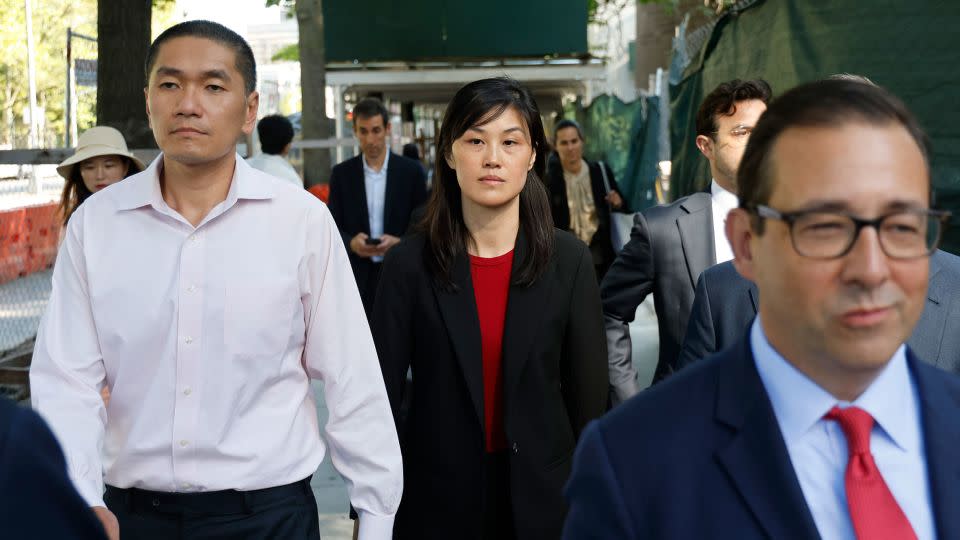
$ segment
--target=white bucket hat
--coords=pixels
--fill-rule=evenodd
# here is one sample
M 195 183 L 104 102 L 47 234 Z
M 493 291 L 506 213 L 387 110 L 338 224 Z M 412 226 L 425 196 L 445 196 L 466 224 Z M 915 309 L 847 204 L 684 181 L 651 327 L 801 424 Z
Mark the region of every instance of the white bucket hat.
M 131 159 L 138 170 L 129 173 L 142 171 L 145 167 L 142 161 L 129 151 L 122 134 L 114 128 L 106 126 L 97 126 L 86 131 L 80 135 L 75 153 L 58 165 L 57 172 L 68 181 L 75 165 L 87 159 L 99 156 L 114 155 L 124 156 Z

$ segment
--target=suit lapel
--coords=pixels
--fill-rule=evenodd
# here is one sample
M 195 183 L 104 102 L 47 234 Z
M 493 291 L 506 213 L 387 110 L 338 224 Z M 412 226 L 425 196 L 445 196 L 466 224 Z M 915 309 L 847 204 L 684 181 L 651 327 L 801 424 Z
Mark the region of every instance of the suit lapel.
M 393 212 L 398 202 L 399 193 L 397 193 L 400 186 L 397 169 L 398 165 L 397 162 L 398 156 L 392 153 L 390 153 L 387 165 L 384 207 L 384 231 L 389 234 L 394 234 L 390 231 L 397 231 L 396 236 L 402 236 L 406 228 L 406 223 L 398 227 L 393 220 Z
M 355 192 L 360 200 L 357 205 L 360 210 L 363 224 L 362 230 L 369 235 L 370 231 L 370 221 L 368 207 L 368 201 L 366 193 L 366 186 L 364 168 L 364 157 L 361 153 L 358 158 L 354 173 L 357 180 L 355 183 Z
M 732 430 L 733 434 L 728 445 L 717 450 L 716 457 L 749 508 L 768 536 L 772 538 L 820 538 L 795 474 L 773 410 L 754 363 L 748 340 L 744 337 L 729 352 L 729 369 L 723 372 L 718 382 L 716 420 Z
M 478 315 L 470 271 L 469 256 L 463 252 L 454 263 L 453 272 L 453 280 L 457 287 L 456 292 L 444 291 L 435 283 L 434 288 L 442 316 L 463 374 L 480 426 L 484 426 L 484 400 L 481 339 Z
M 701 272 L 715 263 L 715 254 L 712 215 L 712 209 L 708 199 L 708 204 L 698 205 L 690 201 L 680 206 L 688 213 L 677 218 L 677 224 L 691 285 L 694 289 Z
M 957 511 L 960 506 L 960 463 L 957 459 L 957 452 L 960 447 L 960 425 L 957 421 L 955 413 L 960 405 L 960 394 L 948 386 L 943 379 L 946 375 L 936 369 L 921 364 L 910 350 L 907 357 L 918 388 L 921 410 L 924 441 L 929 482 L 937 534 L 937 538 L 960 538 L 960 515 Z
M 748 291 L 753 309 L 755 315 L 759 309 L 759 301 L 758 297 L 759 295 L 758 290 L 755 283 L 750 282 L 748 287 Z
M 530 348 L 539 331 L 541 318 L 539 314 L 546 304 L 550 280 L 546 278 L 551 274 L 553 267 L 552 263 L 548 268 L 545 275 L 529 286 L 510 285 L 503 338 L 504 395 L 507 402 L 513 396 L 528 358 Z M 511 280 L 515 279 L 519 266 L 529 253 L 528 244 L 522 229 L 518 235 L 514 254 Z

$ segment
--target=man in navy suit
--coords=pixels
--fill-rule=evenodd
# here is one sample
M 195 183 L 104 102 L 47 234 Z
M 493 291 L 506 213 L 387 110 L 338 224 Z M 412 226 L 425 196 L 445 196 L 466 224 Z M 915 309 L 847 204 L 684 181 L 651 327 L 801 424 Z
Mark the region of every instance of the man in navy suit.
M 749 327 L 757 312 L 758 291 L 755 284 L 740 275 L 730 261 L 706 269 L 699 278 L 687 330 L 681 348 L 678 366 L 684 368 L 735 343 Z M 918 357 L 944 370 L 960 373 L 960 301 L 955 293 L 960 285 L 960 257 L 938 250 L 930 258 L 930 272 L 927 299 L 922 315 L 907 343 Z
M 0 396 L 0 537 L 13 539 L 28 538 L 90 540 L 106 538 L 103 528 L 90 508 L 79 495 L 68 477 L 65 460 L 55 437 L 40 416 L 30 409 L 18 406 L 8 399 Z
M 564 538 L 738 538 L 908 539 L 960 538 L 960 487 L 956 443 L 960 438 L 960 379 L 921 362 L 905 344 L 925 305 L 930 255 L 937 249 L 946 215 L 929 209 L 930 175 L 924 135 L 901 102 L 880 88 L 842 79 L 804 84 L 776 99 L 754 128 L 738 173 L 739 207 L 730 213 L 725 226 L 738 272 L 758 285 L 758 318 L 736 344 L 639 395 L 588 427 L 581 438 L 566 494 L 570 506 Z
M 387 111 L 381 102 L 373 98 L 366 98 L 357 103 L 353 110 L 354 133 L 360 144 L 362 154 L 336 165 L 331 175 L 328 207 L 338 227 L 346 247 L 365 310 L 369 317 L 379 281 L 381 264 L 385 253 L 398 243 L 409 227 L 414 210 L 426 201 L 426 173 L 419 163 L 391 152 L 388 145 L 391 128 Z

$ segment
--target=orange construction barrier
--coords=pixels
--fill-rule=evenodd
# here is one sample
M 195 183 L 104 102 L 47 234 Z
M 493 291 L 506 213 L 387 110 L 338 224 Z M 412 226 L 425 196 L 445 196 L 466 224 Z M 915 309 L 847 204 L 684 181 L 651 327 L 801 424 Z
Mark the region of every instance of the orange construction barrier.
M 56 259 L 61 226 L 57 203 L 48 204 L 21 208 L 0 212 L 0 283 L 4 283 L 35 272 L 51 267 Z
M 325 203 L 327 203 L 329 198 L 329 184 L 317 184 L 310 187 L 308 191 L 315 196 Z

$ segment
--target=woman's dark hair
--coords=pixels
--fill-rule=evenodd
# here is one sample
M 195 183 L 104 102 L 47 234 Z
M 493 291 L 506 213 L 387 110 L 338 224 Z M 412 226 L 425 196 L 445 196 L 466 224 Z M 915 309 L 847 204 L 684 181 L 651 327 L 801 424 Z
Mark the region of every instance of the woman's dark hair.
M 233 50 L 235 54 L 235 66 L 242 76 L 246 93 L 249 94 L 256 89 L 256 65 L 253 53 L 249 45 L 239 34 L 220 24 L 206 20 L 193 20 L 180 23 L 165 30 L 149 46 L 144 64 L 146 84 L 149 84 L 149 79 L 161 46 L 167 41 L 179 37 L 192 37 L 209 39 Z
M 81 166 L 83 161 L 74 165 L 70 173 L 69 177 L 64 184 L 58 209 L 63 219 L 63 224 L 66 225 L 72 215 L 76 210 L 92 193 L 86 186 L 81 175 Z M 125 178 L 137 173 L 141 171 L 138 165 L 131 159 L 125 156 L 116 155 L 126 166 L 127 170 Z
M 584 140 L 583 134 L 580 125 L 576 121 L 569 119 L 562 119 L 556 123 L 553 131 L 554 139 L 556 139 L 557 133 L 562 129 L 569 128 L 573 128 L 577 131 L 579 139 L 582 141 Z
M 444 289 L 453 291 L 452 269 L 457 257 L 466 251 L 470 235 L 463 218 L 461 192 L 455 170 L 448 165 L 446 158 L 452 154 L 452 144 L 470 128 L 484 125 L 494 120 L 510 108 L 514 109 L 526 124 L 532 147 L 536 154 L 534 165 L 519 196 L 520 201 L 519 220 L 527 245 L 523 260 L 519 261 L 513 284 L 530 285 L 542 275 L 551 261 L 554 247 L 553 223 L 547 191 L 542 181 L 547 151 L 547 144 L 539 109 L 530 92 L 513 79 L 501 77 L 475 81 L 462 87 L 447 106 L 438 137 L 433 189 L 424 218 L 420 225 L 427 235 L 428 248 L 425 254 L 427 266 Z

